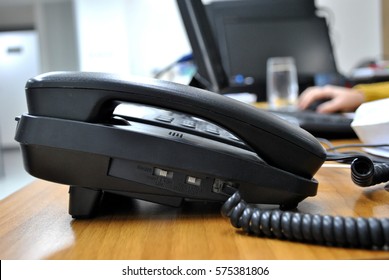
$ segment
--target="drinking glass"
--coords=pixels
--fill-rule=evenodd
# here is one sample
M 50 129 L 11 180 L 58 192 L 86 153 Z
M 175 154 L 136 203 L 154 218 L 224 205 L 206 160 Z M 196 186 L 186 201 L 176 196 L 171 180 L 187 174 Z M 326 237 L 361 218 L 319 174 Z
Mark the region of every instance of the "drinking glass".
M 267 60 L 267 99 L 270 109 L 279 110 L 285 110 L 289 111 L 296 110 L 297 101 L 298 97 L 298 87 L 297 72 L 295 62 L 293 57 L 272 57 Z

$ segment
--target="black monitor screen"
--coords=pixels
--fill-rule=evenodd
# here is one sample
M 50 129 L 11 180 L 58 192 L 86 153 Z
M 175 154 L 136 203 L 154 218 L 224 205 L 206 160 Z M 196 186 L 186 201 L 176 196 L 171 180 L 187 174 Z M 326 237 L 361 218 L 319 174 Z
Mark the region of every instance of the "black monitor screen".
M 290 18 L 295 17 L 299 18 L 304 17 L 312 17 L 316 16 L 317 9 L 313 0 L 236 0 L 238 1 L 229 0 L 227 1 L 214 1 L 206 5 L 206 12 L 210 15 L 209 19 L 212 25 L 216 25 L 222 17 L 229 17 L 229 16 L 245 18 L 261 18 L 265 19 Z
M 311 78 L 318 73 L 334 73 L 337 71 L 333 55 L 332 48 L 325 19 L 314 17 L 309 17 L 305 18 L 282 19 L 274 20 L 250 19 L 244 20 L 241 18 L 225 18 L 224 25 L 223 36 L 219 36 L 219 44 L 225 70 L 228 76 L 242 75 L 252 77 L 261 82 L 266 80 L 266 62 L 269 57 L 282 56 L 291 56 L 295 58 L 299 79 L 303 80 Z

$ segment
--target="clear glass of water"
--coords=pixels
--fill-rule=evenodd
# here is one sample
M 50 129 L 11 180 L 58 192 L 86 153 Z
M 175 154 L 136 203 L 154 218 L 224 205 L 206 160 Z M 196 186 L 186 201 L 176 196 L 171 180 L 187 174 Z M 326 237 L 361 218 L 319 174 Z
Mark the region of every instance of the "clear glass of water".
M 298 85 L 297 72 L 295 62 L 293 57 L 272 57 L 267 60 L 267 98 L 268 104 L 270 109 L 277 110 L 284 110 L 291 111 L 296 110 L 297 106 L 298 92 Z

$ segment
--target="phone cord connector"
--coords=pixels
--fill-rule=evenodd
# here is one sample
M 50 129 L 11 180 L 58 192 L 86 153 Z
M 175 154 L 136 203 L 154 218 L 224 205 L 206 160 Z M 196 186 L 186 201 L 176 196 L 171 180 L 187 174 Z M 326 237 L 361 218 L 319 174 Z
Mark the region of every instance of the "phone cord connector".
M 237 228 L 242 228 L 246 232 L 257 236 L 273 238 L 331 246 L 372 249 L 381 250 L 389 250 L 389 218 L 360 218 L 307 214 L 278 210 L 263 210 L 248 204 L 242 199 L 239 191 L 236 191 L 224 204 L 221 210 L 223 216 L 229 218 L 233 226 Z

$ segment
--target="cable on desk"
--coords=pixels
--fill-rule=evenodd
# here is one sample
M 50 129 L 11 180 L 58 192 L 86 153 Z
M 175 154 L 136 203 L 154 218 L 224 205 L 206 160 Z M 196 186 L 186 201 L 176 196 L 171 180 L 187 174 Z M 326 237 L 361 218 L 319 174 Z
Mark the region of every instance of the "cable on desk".
M 229 186 L 224 192 L 231 197 L 223 204 L 221 211 L 223 216 L 229 218 L 233 226 L 237 228 L 242 228 L 246 232 L 253 235 L 295 241 L 333 246 L 370 249 L 383 250 L 389 250 L 389 218 L 359 218 L 336 216 L 304 214 L 290 211 L 274 210 L 263 210 L 259 208 L 248 204 L 241 197 L 239 191 L 233 192 Z M 381 162 L 374 162 L 367 156 L 363 154 L 351 154 L 333 153 L 327 152 L 327 160 L 336 161 L 343 163 L 351 164 L 351 176 L 354 183 L 363 187 L 370 186 L 389 181 L 389 163 Z
M 389 163 L 373 163 L 369 158 L 363 157 L 358 157 L 352 162 L 351 167 L 351 177 L 354 183 L 358 185 L 363 187 L 370 186 L 389 181 Z
M 370 186 L 389 181 L 389 162 L 382 160 L 374 159 L 374 161 L 365 153 L 358 151 L 348 151 L 345 153 L 335 152 L 331 152 L 340 149 L 358 147 L 372 148 L 383 147 L 389 147 L 389 144 L 376 144 L 372 145 L 360 144 L 354 144 L 346 145 L 334 146 L 328 141 L 322 138 L 321 142 L 326 144 L 329 147 L 326 149 L 327 153 L 327 161 L 337 161 L 337 162 L 350 164 L 351 170 L 351 176 L 352 180 L 355 184 L 359 186 L 364 187 Z
M 333 154 L 327 153 L 327 161 L 337 161 L 343 163 L 350 164 L 351 172 L 351 178 L 354 183 L 359 186 L 364 187 L 372 186 L 380 183 L 384 183 L 389 181 L 389 162 L 380 162 L 374 161 L 368 157 L 362 154 L 357 155 L 355 154 L 350 155 L 344 154 Z
M 384 148 L 388 148 L 389 146 L 389 144 L 343 144 L 345 145 L 332 146 L 334 145 L 328 146 L 330 147 L 325 150 L 329 151 L 332 151 L 340 149 L 349 148 Z
M 239 191 L 236 191 L 224 204 L 221 211 L 223 216 L 228 217 L 235 228 L 243 228 L 247 233 L 259 236 L 295 241 L 333 246 L 382 250 L 389 250 L 389 218 L 359 218 L 335 216 L 305 214 L 279 210 L 264 210 L 248 205 L 241 197 Z

